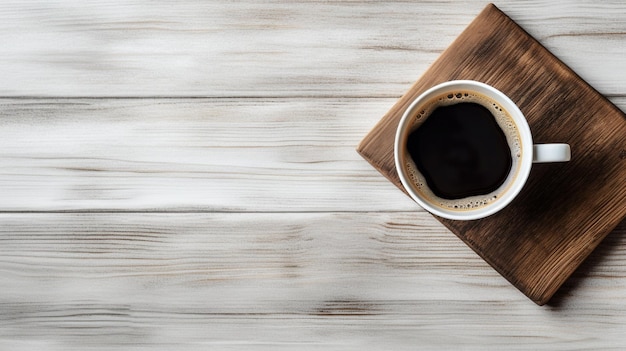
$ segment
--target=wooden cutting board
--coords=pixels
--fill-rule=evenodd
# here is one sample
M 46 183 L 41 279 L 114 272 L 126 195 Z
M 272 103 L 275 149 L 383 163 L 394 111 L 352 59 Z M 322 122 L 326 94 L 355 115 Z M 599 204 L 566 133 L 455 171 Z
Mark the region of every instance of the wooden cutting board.
M 441 222 L 523 293 L 539 305 L 544 305 L 605 236 L 626 217 L 626 116 L 496 7 L 490 3 L 366 136 L 357 148 L 358 152 L 387 178 L 404 191 L 395 169 L 393 151 L 395 131 L 403 113 L 413 99 L 433 85 L 453 79 L 473 79 L 492 85 L 506 94 L 517 103 L 529 122 L 535 143 L 564 142 L 572 146 L 572 162 L 534 165 L 527 183 L 518 197 L 503 211 L 484 219 L 473 221 L 455 221 L 437 218 Z

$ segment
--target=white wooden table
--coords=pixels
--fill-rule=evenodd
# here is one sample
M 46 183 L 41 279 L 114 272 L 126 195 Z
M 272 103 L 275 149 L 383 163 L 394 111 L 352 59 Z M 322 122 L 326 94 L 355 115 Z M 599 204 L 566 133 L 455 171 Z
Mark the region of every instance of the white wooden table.
M 206 350 L 349 349 L 368 350 L 462 349 L 466 350 L 623 349 L 626 345 L 626 221 L 618 226 L 558 293 L 550 306 L 538 307 L 514 288 L 452 234 L 376 172 L 354 150 L 359 141 L 487 3 L 480 1 L 449 2 L 177 1 L 28 1 L 14 0 L 0 3 L 0 350 Z M 503 1 L 496 4 L 621 109 L 626 111 L 626 5 L 622 1 Z

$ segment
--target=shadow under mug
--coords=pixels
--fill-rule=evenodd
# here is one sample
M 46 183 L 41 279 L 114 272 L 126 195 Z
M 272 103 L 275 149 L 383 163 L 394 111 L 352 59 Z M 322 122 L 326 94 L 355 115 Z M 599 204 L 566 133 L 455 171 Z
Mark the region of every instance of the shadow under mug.
M 564 162 L 570 160 L 570 148 L 568 144 L 533 144 L 532 134 L 525 117 L 516 104 L 504 94 L 495 88 L 480 82 L 468 80 L 456 80 L 439 84 L 429 89 L 416 98 L 408 107 L 401 119 L 396 132 L 394 154 L 396 169 L 403 186 L 411 197 L 422 207 L 433 214 L 444 218 L 456 220 L 472 220 L 487 217 L 506 207 L 520 192 L 527 180 L 533 163 L 546 162 Z M 505 113 L 509 127 L 508 136 L 513 129 L 514 137 L 507 137 L 507 142 L 514 161 L 506 179 L 496 190 L 486 194 L 474 195 L 458 199 L 445 199 L 435 195 L 408 152 L 407 145 L 410 133 L 419 128 L 432 112 L 423 112 L 436 105 L 438 100 L 453 99 L 457 96 L 461 97 L 468 92 L 488 102 Z M 500 128 L 505 130 L 504 122 L 499 121 Z M 452 101 L 446 104 L 460 103 Z

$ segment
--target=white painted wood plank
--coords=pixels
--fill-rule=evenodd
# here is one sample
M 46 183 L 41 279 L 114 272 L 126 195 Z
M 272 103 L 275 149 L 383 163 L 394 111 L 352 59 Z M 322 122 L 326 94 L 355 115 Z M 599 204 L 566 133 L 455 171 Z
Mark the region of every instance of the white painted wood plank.
M 496 350 L 504 349 L 565 350 L 576 348 L 595 350 L 617 349 L 625 344 L 626 239 L 624 222 L 614 231 L 568 283 L 552 306 L 538 307 L 510 285 L 426 213 L 309 213 L 135 214 L 113 213 L 87 214 L 0 214 L 0 349 L 142 349 L 316 349 L 439 349 Z
M 475 0 L 459 2 L 387 1 L 340 2 L 312 1 L 264 1 L 252 0 L 232 2 L 193 0 L 166 2 L 143 0 L 71 1 L 34 1 L 11 0 L 0 3 L 0 96 L 318 96 L 370 96 L 399 97 L 414 82 L 480 11 L 487 3 Z M 623 59 L 626 55 L 626 4 L 621 1 L 502 1 L 496 4 L 604 94 L 625 95 L 626 72 L 623 68 Z
M 98 210 L 305 211 L 420 211 L 419 207 L 376 171 L 355 152 L 356 145 L 394 103 L 393 98 L 373 99 L 298 99 L 39 99 L 0 99 L 0 211 Z M 622 109 L 626 109 L 626 98 L 613 99 Z
M 0 99 L 0 210 L 22 211 L 37 210 L 158 210 L 249 211 L 328 211 L 417 210 L 417 206 L 362 159 L 355 150 L 357 144 L 393 104 L 396 99 L 156 99 L 66 99 L 56 100 Z

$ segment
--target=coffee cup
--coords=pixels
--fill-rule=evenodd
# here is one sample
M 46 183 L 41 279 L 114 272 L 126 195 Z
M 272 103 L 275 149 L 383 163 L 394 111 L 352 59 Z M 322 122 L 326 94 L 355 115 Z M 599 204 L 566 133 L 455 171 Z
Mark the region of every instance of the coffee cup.
M 489 216 L 503 209 L 520 193 L 526 182 L 533 163 L 546 162 L 564 162 L 570 160 L 570 148 L 568 144 L 533 144 L 532 134 L 525 117 L 516 104 L 502 92 L 484 83 L 468 80 L 456 80 L 436 85 L 418 96 L 408 107 L 400 120 L 395 137 L 394 154 L 396 169 L 403 186 L 412 199 L 425 209 L 435 215 L 452 220 L 474 220 Z

